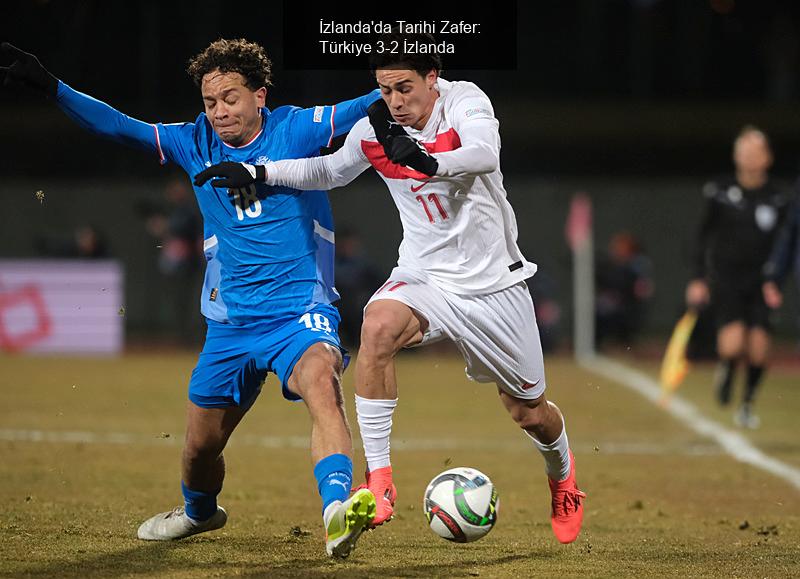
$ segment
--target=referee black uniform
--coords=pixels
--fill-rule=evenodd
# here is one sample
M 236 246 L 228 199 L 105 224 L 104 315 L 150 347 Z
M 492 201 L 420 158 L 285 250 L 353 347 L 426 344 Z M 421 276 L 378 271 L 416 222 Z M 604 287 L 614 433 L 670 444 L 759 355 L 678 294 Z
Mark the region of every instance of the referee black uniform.
M 736 321 L 744 322 L 747 327 L 770 328 L 769 309 L 764 302 L 761 288 L 763 283 L 762 269 L 769 258 L 777 234 L 787 212 L 789 197 L 770 180 L 758 189 L 744 189 L 732 176 L 709 182 L 703 189 L 706 205 L 699 232 L 694 259 L 694 279 L 705 279 L 709 285 L 718 328 Z
M 770 329 L 770 310 L 763 298 L 762 286 L 764 281 L 763 270 L 788 209 L 789 196 L 768 179 L 758 188 L 748 189 L 742 186 L 734 176 L 713 180 L 704 187 L 706 205 L 699 232 L 694 259 L 694 279 L 703 279 L 708 283 L 711 301 L 715 312 L 718 332 L 730 323 L 742 322 L 746 329 L 761 328 L 768 333 Z M 746 386 L 739 420 L 746 425 L 751 419 L 750 407 L 764 372 L 763 363 L 754 363 L 748 359 Z M 732 382 L 736 360 L 721 356 L 721 365 L 717 376 L 716 391 L 719 402 L 724 405 L 730 401 Z

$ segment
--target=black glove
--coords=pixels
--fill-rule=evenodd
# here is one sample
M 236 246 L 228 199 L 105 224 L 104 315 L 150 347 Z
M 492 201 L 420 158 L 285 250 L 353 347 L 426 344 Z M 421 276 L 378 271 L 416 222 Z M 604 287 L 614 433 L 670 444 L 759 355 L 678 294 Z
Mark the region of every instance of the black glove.
M 374 130 L 378 142 L 386 148 L 390 136 L 398 136 L 407 135 L 402 126 L 393 119 L 388 107 L 383 99 L 380 98 L 367 108 L 368 117 L 371 125 Z
M 266 181 L 266 166 L 226 161 L 209 167 L 196 175 L 194 181 L 194 186 L 203 186 L 207 181 L 213 177 L 220 177 L 211 181 L 212 187 L 236 189 L 246 187 L 254 183 Z
M 384 100 L 379 98 L 368 109 L 368 117 L 376 135 L 377 141 L 382 145 L 389 160 L 395 163 L 410 167 L 431 177 L 435 175 L 438 168 L 438 161 L 428 153 L 424 147 L 412 137 L 408 135 L 401 125 L 394 120 Z
M 46 70 L 35 55 L 23 51 L 4 41 L 0 47 L 3 53 L 11 56 L 14 60 L 9 67 L 0 67 L 0 72 L 5 72 L 4 87 L 20 87 L 39 92 L 49 97 L 56 98 L 58 87 L 58 79 Z
M 388 158 L 392 162 L 412 168 L 430 177 L 435 176 L 438 169 L 438 161 L 431 155 L 427 151 L 421 143 L 409 135 L 405 134 L 401 136 L 390 136 L 388 139 L 388 144 L 383 146 Z

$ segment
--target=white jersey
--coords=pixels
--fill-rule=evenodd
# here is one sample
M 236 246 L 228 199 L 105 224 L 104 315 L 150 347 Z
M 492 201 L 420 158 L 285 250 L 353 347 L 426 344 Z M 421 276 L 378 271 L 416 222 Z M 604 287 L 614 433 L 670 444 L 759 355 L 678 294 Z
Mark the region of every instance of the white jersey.
M 449 82 L 440 78 L 438 82 L 439 96 L 436 100 L 429 120 L 421 131 L 405 126 L 407 133 L 421 142 L 440 164 L 437 174 L 431 178 L 410 168 L 390 162 L 378 141 L 367 118 L 362 119 L 354 125 L 342 149 L 329 156 L 312 159 L 278 161 L 267 165 L 267 183 L 306 189 L 327 189 L 347 184 L 371 164 L 386 183 L 399 212 L 403 228 L 403 239 L 399 249 L 398 266 L 419 272 L 446 292 L 469 295 L 490 293 L 507 288 L 533 275 L 537 266 L 525 260 L 517 245 L 517 225 L 513 210 L 507 199 L 499 164 L 500 141 L 497 121 L 490 100 L 475 84 L 468 82 Z

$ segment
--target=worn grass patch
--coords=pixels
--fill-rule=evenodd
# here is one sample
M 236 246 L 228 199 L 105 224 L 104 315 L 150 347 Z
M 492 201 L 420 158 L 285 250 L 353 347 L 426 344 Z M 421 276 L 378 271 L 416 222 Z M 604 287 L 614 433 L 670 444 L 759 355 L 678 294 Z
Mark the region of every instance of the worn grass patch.
M 800 494 L 777 478 L 734 461 L 661 411 L 622 387 L 582 371 L 565 359 L 548 360 L 548 394 L 564 411 L 578 466 L 578 481 L 588 494 L 584 530 L 576 544 L 559 546 L 549 529 L 549 496 L 540 458 L 504 413 L 492 386 L 471 383 L 463 376 L 463 361 L 445 356 L 408 355 L 399 361 L 400 403 L 395 418 L 393 461 L 399 494 L 396 520 L 362 538 L 350 559 L 339 563 L 325 557 L 319 505 L 305 441 L 309 431 L 305 407 L 282 400 L 273 376 L 227 450 L 228 475 L 220 501 L 230 512 L 229 525 L 217 532 L 170 544 L 139 542 L 134 535 L 140 521 L 179 504 L 179 462 L 186 386 L 194 355 L 130 355 L 117 360 L 1 357 L 0 383 L 5 401 L 0 410 L 0 502 L 0 575 L 12 577 L 508 577 L 635 577 L 648 576 L 779 577 L 800 576 Z M 443 469 L 458 465 L 476 467 L 490 475 L 501 493 L 499 524 L 485 539 L 469 545 L 449 544 L 427 530 L 420 506 L 427 481 Z M 800 464 L 796 430 L 788 424 L 786 403 L 798 400 L 791 375 L 770 375 L 760 405 L 763 429 L 749 435 L 763 450 L 794 464 Z M 699 368 L 681 391 L 721 423 L 730 420 L 729 413 L 718 411 L 709 400 L 710 368 Z M 96 434 L 92 440 L 40 442 L 13 440 L 10 431 Z M 352 376 L 345 383 L 352 423 Z M 357 483 L 364 465 L 359 449 L 355 457 Z

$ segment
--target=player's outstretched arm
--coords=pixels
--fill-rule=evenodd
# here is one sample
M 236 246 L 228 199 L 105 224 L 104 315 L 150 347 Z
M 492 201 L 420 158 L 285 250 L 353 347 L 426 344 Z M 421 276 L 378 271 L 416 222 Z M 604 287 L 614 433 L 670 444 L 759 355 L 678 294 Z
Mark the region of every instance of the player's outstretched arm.
M 35 55 L 25 52 L 9 43 L 3 42 L 0 48 L 4 56 L 13 58 L 13 62 L 8 66 L 1 66 L 0 71 L 6 74 L 2 84 L 9 88 L 19 88 L 36 92 L 55 99 L 59 82 L 57 78 L 47 71 Z
M 266 175 L 265 166 L 261 165 L 252 165 L 247 163 L 226 161 L 211 166 L 194 176 L 194 185 L 200 187 L 204 185 L 211 179 L 211 186 L 219 188 L 225 188 L 236 189 L 243 188 L 255 183 L 262 182 L 266 182 Z
M 7 67 L 0 67 L 5 74 L 3 86 L 36 92 L 55 99 L 61 109 L 82 127 L 96 134 L 124 143 L 142 147 L 151 150 L 157 149 L 156 129 L 153 125 L 128 117 L 104 103 L 71 88 L 47 71 L 35 55 L 23 51 L 8 43 L 3 43 L 0 47 L 4 55 L 10 56 L 14 61 Z
M 210 167 L 195 176 L 194 182 L 196 186 L 202 186 L 211 178 L 213 187 L 234 188 L 245 187 L 253 183 L 262 182 L 275 186 L 284 186 L 301 190 L 327 190 L 347 185 L 370 165 L 358 146 L 358 138 L 351 132 L 348 136 L 343 147 L 332 155 L 303 159 L 287 159 L 269 163 L 265 166 L 242 163 L 224 162 Z
M 365 95 L 330 106 L 320 106 L 297 110 L 292 121 L 292 135 L 302 145 L 297 156 L 306 157 L 316 156 L 321 148 L 332 146 L 334 138 L 349 132 L 358 120 L 366 116 L 368 107 L 376 100 L 380 100 L 380 92 L 376 89 Z
M 375 89 L 365 95 L 349 100 L 338 103 L 334 106 L 335 112 L 332 124 L 333 128 L 333 136 L 336 137 L 349 132 L 352 128 L 360 119 L 365 117 L 370 106 L 378 100 L 381 100 L 379 89 Z

